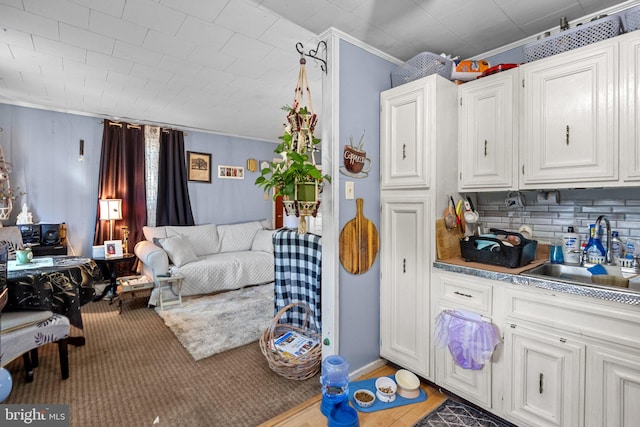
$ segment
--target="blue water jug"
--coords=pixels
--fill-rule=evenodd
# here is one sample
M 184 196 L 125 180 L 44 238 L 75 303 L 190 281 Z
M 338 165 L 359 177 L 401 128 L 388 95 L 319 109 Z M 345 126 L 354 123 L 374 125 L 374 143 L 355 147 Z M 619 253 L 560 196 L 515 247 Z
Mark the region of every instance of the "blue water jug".
M 349 381 L 348 364 L 344 358 L 338 355 L 333 355 L 326 357 L 322 363 L 322 372 L 320 381 L 322 386 L 322 396 L 321 411 L 327 417 L 335 407 L 342 402 L 348 400 L 348 389 Z

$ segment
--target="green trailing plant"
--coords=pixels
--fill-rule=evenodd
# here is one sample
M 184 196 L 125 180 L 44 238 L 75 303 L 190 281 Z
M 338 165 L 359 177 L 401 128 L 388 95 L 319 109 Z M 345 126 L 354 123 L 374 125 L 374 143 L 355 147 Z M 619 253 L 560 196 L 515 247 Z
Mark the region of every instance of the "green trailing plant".
M 297 183 L 317 181 L 320 187 L 326 182 L 331 182 L 330 176 L 322 173 L 309 157 L 308 151 L 299 152 L 294 148 L 295 143 L 305 143 L 305 141 L 295 141 L 290 125 L 285 126 L 285 134 L 279 137 L 282 141 L 276 148 L 274 152 L 282 157 L 282 160 L 269 162 L 269 166 L 261 170 L 261 175 L 255 180 L 255 185 L 261 187 L 266 191 L 274 190 L 273 198 L 280 196 L 293 200 Z M 297 113 L 290 107 L 282 107 L 291 114 L 308 115 L 306 107 L 301 108 Z M 321 140 L 313 137 L 310 132 L 311 142 L 311 151 L 319 144 Z

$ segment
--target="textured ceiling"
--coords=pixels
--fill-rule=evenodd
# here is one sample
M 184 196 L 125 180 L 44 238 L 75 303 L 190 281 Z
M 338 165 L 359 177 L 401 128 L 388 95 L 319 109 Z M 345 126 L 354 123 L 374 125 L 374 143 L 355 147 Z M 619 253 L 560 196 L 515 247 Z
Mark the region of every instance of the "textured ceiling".
M 443 52 L 464 58 L 474 56 L 556 27 L 562 15 L 574 20 L 622 2 L 613 0 L 391 0 L 0 0 L 0 102 L 147 123 L 154 123 L 276 141 L 284 118 L 280 107 L 291 103 L 298 70 L 297 42 L 302 42 L 306 50 L 317 45 L 317 34 L 334 27 L 401 60 L 405 60 L 422 51 Z M 319 111 L 322 72 L 313 60 L 307 66 L 315 108 Z

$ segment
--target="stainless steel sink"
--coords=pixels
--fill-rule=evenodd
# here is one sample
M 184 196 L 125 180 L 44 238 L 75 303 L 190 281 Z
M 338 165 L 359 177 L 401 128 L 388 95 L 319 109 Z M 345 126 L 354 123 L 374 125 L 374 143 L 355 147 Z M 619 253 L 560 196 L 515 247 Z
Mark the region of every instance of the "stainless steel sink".
M 598 275 L 592 275 L 588 269 L 577 265 L 557 264 L 547 262 L 531 269 L 525 271 L 520 274 L 524 276 L 557 281 L 576 285 L 602 287 L 610 289 L 628 289 L 633 291 L 640 292 L 640 276 L 634 270 L 625 268 L 620 268 L 620 276 Z

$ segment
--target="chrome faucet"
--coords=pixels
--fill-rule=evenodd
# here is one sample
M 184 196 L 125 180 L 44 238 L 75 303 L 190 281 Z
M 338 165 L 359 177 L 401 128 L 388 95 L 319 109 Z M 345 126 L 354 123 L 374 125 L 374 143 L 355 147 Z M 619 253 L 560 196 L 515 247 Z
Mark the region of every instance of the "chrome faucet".
M 595 223 L 595 231 L 597 235 L 599 234 L 600 226 L 602 220 L 604 219 L 607 229 L 607 243 L 605 257 L 605 263 L 608 265 L 614 265 L 612 254 L 612 232 L 610 222 L 608 218 L 604 215 L 600 215 L 597 219 Z
M 610 265 L 615 265 L 615 264 L 612 258 L 612 246 L 611 237 L 612 233 L 609 219 L 605 215 L 600 215 L 597 219 L 594 226 L 594 230 L 597 236 L 599 236 L 600 225 L 602 220 L 604 219 L 607 229 L 607 243 L 605 257 L 605 264 Z M 584 266 L 588 262 L 588 258 L 587 247 L 581 252 L 580 261 L 580 266 Z

